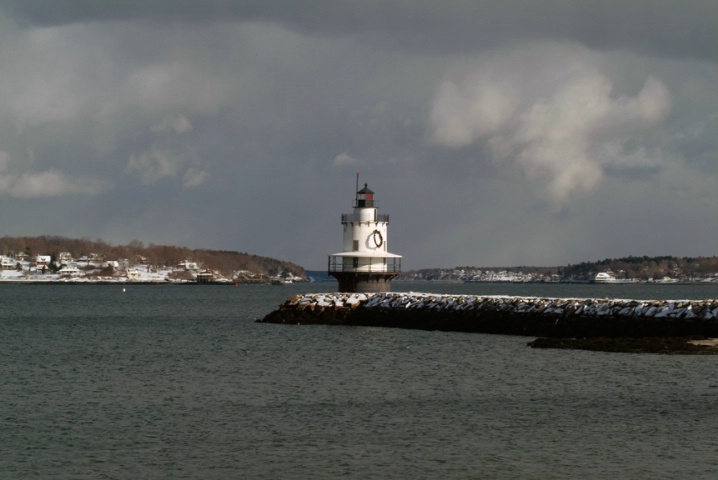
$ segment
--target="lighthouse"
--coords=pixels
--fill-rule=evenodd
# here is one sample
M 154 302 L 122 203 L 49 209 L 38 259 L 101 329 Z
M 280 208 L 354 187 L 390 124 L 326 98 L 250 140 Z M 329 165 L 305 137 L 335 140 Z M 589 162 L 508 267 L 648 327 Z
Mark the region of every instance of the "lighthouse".
M 359 191 L 359 178 L 357 173 L 357 190 L 352 213 L 342 214 L 341 221 L 343 228 L 343 248 L 342 252 L 329 255 L 328 272 L 339 281 L 339 292 L 386 292 L 390 290 L 390 281 L 401 272 L 401 256 L 388 252 L 388 231 L 389 214 L 378 214 L 378 205 L 374 197 L 374 192 L 369 189 L 367 184 Z

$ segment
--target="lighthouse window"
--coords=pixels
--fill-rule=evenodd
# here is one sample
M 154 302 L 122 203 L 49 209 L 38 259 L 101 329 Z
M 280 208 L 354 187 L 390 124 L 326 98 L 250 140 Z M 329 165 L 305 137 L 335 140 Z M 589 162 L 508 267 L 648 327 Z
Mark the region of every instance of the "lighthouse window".
M 359 241 L 357 240 L 353 240 L 353 251 L 358 251 L 359 249 Z

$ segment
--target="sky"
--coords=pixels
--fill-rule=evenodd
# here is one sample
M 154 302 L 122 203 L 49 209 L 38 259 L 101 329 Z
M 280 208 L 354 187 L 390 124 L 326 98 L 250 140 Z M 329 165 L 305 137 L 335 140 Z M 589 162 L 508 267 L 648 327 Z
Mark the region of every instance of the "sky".
M 357 176 L 375 192 L 382 214 L 390 214 L 388 248 L 403 257 L 403 269 L 467 266 L 561 265 L 634 255 L 712 256 L 718 253 L 718 3 L 713 0 L 601 0 L 508 0 L 500 2 L 465 0 L 255 0 L 0 0 L 0 236 L 55 235 L 124 244 L 131 241 L 246 252 L 291 261 L 310 269 L 326 269 L 327 255 L 342 250 L 341 214 L 351 212 Z

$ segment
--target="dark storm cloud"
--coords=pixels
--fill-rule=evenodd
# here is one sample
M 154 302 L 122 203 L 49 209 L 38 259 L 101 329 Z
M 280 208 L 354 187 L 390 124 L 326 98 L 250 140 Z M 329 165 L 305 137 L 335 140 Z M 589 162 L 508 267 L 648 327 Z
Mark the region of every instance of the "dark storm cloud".
M 595 49 L 632 49 L 662 55 L 718 60 L 718 41 L 715 24 L 718 14 L 718 2 L 710 0 L 607 0 L 599 2 L 584 2 L 572 0 L 533 0 L 490 2 L 467 0 L 444 2 L 429 0 L 404 1 L 400 0 L 308 0 L 300 2 L 289 1 L 177 0 L 154 1 L 136 0 L 5 0 L 0 3 L 12 12 L 23 25 L 59 25 L 77 22 L 144 19 L 159 22 L 182 21 L 188 22 L 245 21 L 255 20 L 280 23 L 302 31 L 329 34 L 365 35 L 386 46 L 445 52 L 463 52 L 531 39 L 539 40 L 569 38 Z
M 338 214 L 351 208 L 356 169 L 377 193 L 383 212 L 392 214 L 390 249 L 405 256 L 404 267 L 468 265 L 557 264 L 631 254 L 707 255 L 715 253 L 718 92 L 715 88 L 715 2 L 617 1 L 335 1 L 72 1 L 0 0 L 0 221 L 8 235 L 56 234 L 240 250 L 292 260 L 319 269 L 342 241 Z

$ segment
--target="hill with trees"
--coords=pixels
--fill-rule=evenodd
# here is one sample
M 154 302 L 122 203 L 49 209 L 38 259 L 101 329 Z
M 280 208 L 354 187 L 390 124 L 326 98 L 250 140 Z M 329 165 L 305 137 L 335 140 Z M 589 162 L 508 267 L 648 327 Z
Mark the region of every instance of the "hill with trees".
M 76 260 L 85 257 L 102 258 L 106 260 L 118 260 L 125 259 L 132 263 L 139 263 L 157 266 L 171 267 L 187 261 L 193 262 L 204 268 L 216 271 L 228 277 L 241 270 L 270 277 L 289 276 L 307 278 L 304 269 L 293 263 L 242 252 L 196 249 L 167 245 L 145 244 L 137 239 L 125 245 L 113 245 L 103 240 L 75 239 L 58 236 L 16 237 L 0 237 L 0 255 L 15 257 L 22 253 L 31 259 L 40 254 L 50 256 L 54 262 L 62 253 L 67 252 Z
M 471 281 L 566 282 L 590 282 L 599 272 L 609 272 L 617 280 L 657 281 L 669 279 L 673 281 L 691 282 L 700 281 L 718 281 L 718 256 L 706 257 L 679 257 L 669 256 L 647 257 L 630 256 L 616 259 L 607 259 L 564 266 L 544 267 L 519 266 L 515 267 L 481 267 L 467 266 L 448 269 L 436 268 L 411 271 L 402 273 L 398 280 Z

